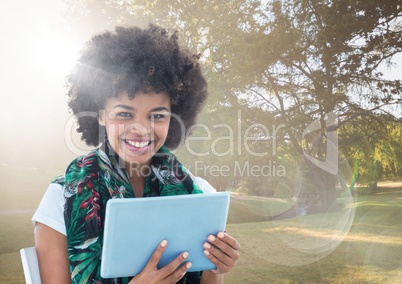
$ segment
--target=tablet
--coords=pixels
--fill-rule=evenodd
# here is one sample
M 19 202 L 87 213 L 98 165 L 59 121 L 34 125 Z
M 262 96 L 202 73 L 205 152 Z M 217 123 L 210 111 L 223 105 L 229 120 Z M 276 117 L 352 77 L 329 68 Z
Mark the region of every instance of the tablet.
M 226 192 L 219 193 L 184 195 L 143 198 L 111 199 L 107 202 L 106 209 L 101 267 L 101 276 L 105 278 L 124 277 L 134 276 L 140 273 L 161 241 L 165 239 L 169 242 L 159 262 L 158 268 L 165 266 L 181 253 L 187 250 L 189 257 L 185 260 L 192 262 L 192 267 L 187 271 L 198 271 L 216 269 L 215 265 L 204 255 L 203 243 L 207 240 L 207 236 L 225 230 L 229 207 L 230 194 Z

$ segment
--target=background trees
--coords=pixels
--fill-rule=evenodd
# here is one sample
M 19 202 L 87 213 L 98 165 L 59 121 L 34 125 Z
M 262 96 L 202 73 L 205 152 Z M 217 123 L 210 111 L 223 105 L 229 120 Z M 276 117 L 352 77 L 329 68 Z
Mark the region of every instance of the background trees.
M 294 194 L 295 180 L 306 180 L 301 189 L 318 193 L 323 211 L 335 206 L 337 174 L 319 166 L 313 161 L 327 161 L 329 157 L 327 152 L 328 134 L 339 133 L 339 157 L 358 167 L 360 181 L 372 184 L 379 178 L 401 176 L 401 114 L 402 110 L 401 81 L 387 78 L 383 74 L 387 67 L 392 67 L 395 56 L 402 51 L 401 19 L 402 15 L 402 0 L 386 0 L 382 1 L 366 0 L 306 0 L 258 1 L 250 0 L 228 1 L 130 1 L 83 1 L 67 0 L 69 20 L 76 31 L 98 28 L 110 28 L 117 24 L 146 24 L 150 21 L 180 31 L 181 39 L 197 53 L 201 53 L 204 68 L 209 82 L 211 95 L 204 115 L 199 120 L 211 130 L 211 139 L 195 142 L 200 149 L 211 147 L 212 142 L 218 152 L 226 155 L 205 155 L 197 157 L 197 161 L 202 161 L 207 165 L 228 166 L 232 172 L 227 177 L 219 176 L 209 179 L 216 187 L 223 189 L 230 185 L 253 194 L 281 196 Z M 252 175 L 235 176 L 233 167 L 237 163 L 244 165 L 247 161 L 253 165 L 263 166 L 273 162 L 286 168 L 285 176 L 266 175 L 257 177 Z M 319 127 L 310 132 L 305 131 L 314 120 Z M 333 114 L 337 119 L 332 126 L 328 124 L 328 116 Z M 254 137 L 245 144 L 240 142 L 245 136 Z M 205 135 L 200 127 L 193 132 L 198 135 Z M 272 126 L 283 126 L 277 132 L 272 132 Z M 221 138 L 230 136 L 233 129 L 233 141 Z M 188 158 L 189 165 L 194 167 L 194 159 Z M 189 157 L 183 149 L 182 158 Z M 246 151 L 245 147 L 250 147 L 255 151 Z M 229 127 L 219 127 L 223 122 Z M 252 153 L 267 153 L 260 156 Z

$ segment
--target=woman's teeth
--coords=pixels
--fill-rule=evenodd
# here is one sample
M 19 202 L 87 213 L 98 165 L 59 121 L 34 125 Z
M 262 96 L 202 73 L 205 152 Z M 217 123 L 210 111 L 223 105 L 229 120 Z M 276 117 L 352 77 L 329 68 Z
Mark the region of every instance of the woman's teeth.
M 140 148 L 148 146 L 150 143 L 150 141 L 137 142 L 135 141 L 125 140 L 127 143 L 135 147 Z

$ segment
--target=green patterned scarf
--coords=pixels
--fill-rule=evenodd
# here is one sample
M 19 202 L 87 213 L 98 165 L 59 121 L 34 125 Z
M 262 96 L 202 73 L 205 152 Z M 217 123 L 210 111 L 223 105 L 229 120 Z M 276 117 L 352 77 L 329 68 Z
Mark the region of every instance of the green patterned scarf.
M 106 142 L 103 146 L 75 159 L 68 167 L 64 178 L 53 181 L 63 185 L 65 200 L 64 214 L 66 227 L 69 259 L 72 283 L 128 283 L 130 278 L 110 279 L 102 279 L 100 275 L 100 261 L 103 238 L 103 232 L 106 202 L 111 198 L 131 198 L 135 197 L 129 178 L 125 169 L 119 166 L 119 158 Z M 151 170 L 146 179 L 143 197 L 175 195 L 201 193 L 202 192 L 193 181 L 188 172 L 177 160 L 175 156 L 166 148 L 162 147 L 151 161 Z M 180 283 L 199 283 L 201 273 L 187 273 Z

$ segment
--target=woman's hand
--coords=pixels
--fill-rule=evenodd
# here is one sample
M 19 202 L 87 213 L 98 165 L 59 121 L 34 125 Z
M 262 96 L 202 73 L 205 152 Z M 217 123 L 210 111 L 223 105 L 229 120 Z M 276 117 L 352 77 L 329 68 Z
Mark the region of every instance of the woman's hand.
M 232 237 L 226 233 L 220 232 L 215 236 L 212 235 L 208 236 L 208 241 L 203 244 L 204 249 L 204 253 L 209 260 L 214 263 L 217 268 L 211 271 L 217 274 L 225 273 L 229 271 L 234 267 L 236 262 L 240 256 L 240 245 L 237 240 Z
M 157 265 L 161 257 L 167 246 L 167 241 L 163 240 L 158 246 L 152 255 L 144 269 L 136 276 L 129 282 L 132 284 L 143 284 L 160 283 L 164 284 L 175 283 L 179 281 L 183 277 L 186 272 L 191 266 L 191 262 L 183 263 L 183 261 L 188 257 L 188 253 L 186 252 L 181 253 L 178 257 L 168 264 L 162 268 L 158 270 Z

